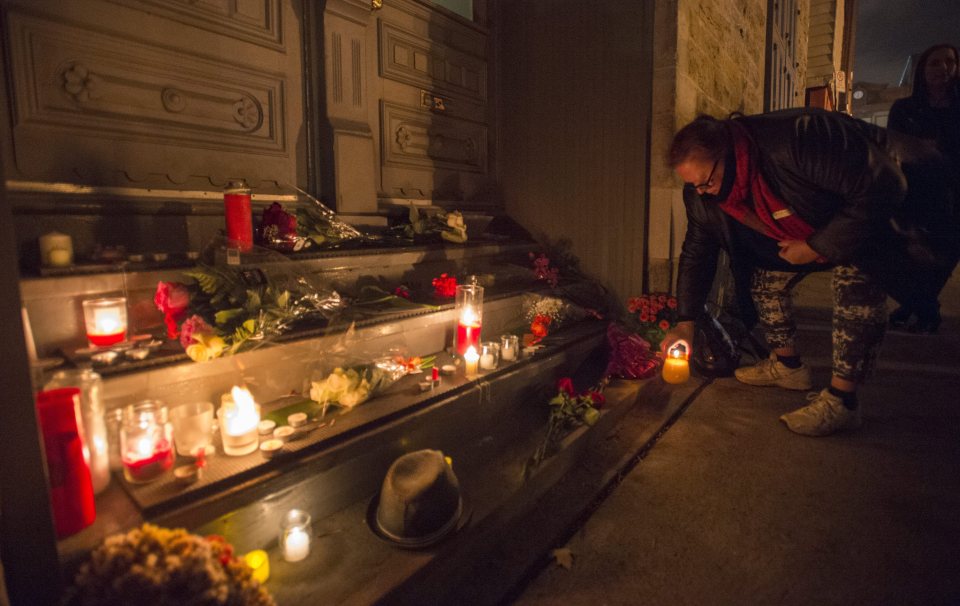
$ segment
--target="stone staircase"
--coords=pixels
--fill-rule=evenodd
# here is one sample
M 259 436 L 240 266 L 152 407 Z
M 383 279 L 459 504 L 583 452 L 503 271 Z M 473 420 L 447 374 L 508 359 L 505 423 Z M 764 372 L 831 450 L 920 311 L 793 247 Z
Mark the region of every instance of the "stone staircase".
M 428 392 L 419 389 L 420 376 L 405 376 L 383 394 L 349 411 L 330 410 L 321 427 L 268 461 L 258 452 L 243 457 L 212 456 L 200 482 L 183 487 L 170 477 L 137 487 L 116 478 L 97 500 L 98 517 L 93 526 L 57 544 L 63 566 L 70 572 L 102 538 L 146 522 L 224 536 L 240 553 L 265 548 L 271 556 L 271 577 L 267 587 L 281 605 L 336 603 L 497 603 L 611 481 L 640 441 L 651 439 L 696 382 L 668 392 L 659 380 L 610 385 L 607 404 L 595 426 L 579 428 L 565 438 L 561 449 L 534 469 L 528 462 L 544 438 L 550 400 L 560 377 L 572 376 L 582 390 L 599 380 L 605 366 L 606 321 L 590 318 L 566 323 L 544 340 L 542 349 L 470 379 L 459 372 Z M 173 405 L 198 399 L 216 401 L 235 384 L 248 384 L 267 415 L 303 401 L 304 385 L 320 369 L 343 363 L 345 352 L 357 360 L 388 351 L 438 356 L 438 363 L 448 360 L 455 314 L 451 303 L 439 303 L 432 309 L 350 314 L 327 326 L 291 335 L 261 348 L 201 364 L 191 362 L 174 346 L 155 358 L 102 369 L 108 409 L 151 397 Z M 348 295 L 360 283 L 424 285 L 441 272 L 462 276 L 470 273 L 488 285 L 484 307 L 484 337 L 525 330 L 524 303 L 531 294 L 551 294 L 530 277 L 528 253 L 534 248 L 531 242 L 486 241 L 459 248 L 413 247 L 386 254 L 382 251 L 339 252 L 297 259 L 301 271 L 319 276 Z M 425 550 L 404 550 L 380 540 L 367 525 L 368 510 L 390 464 L 401 454 L 424 448 L 439 449 L 452 459 L 468 512 L 462 528 L 439 544 Z M 163 269 L 24 280 L 23 296 L 33 318 L 59 314 L 54 325 L 34 329 L 45 356 L 55 353 L 65 334 L 77 334 L 78 318 L 71 316 L 82 298 L 119 290 L 126 292 L 140 330 L 155 332 L 144 317 L 158 280 L 178 280 L 177 270 Z M 314 547 L 306 560 L 289 564 L 281 559 L 276 543 L 281 516 L 291 508 L 307 510 L 313 518 Z M 609 439 L 640 403 L 657 402 L 654 415 L 634 429 L 646 434 L 621 444 Z M 509 570 L 492 562 L 508 551 Z M 541 507 L 551 499 L 559 503 L 545 513 Z

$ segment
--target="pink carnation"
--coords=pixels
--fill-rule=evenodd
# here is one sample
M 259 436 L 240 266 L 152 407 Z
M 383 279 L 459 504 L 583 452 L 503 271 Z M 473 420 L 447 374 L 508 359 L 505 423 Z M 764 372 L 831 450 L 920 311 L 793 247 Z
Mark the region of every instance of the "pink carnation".
M 183 322 L 180 333 L 180 340 L 181 346 L 185 349 L 194 343 L 194 334 L 212 334 L 213 330 L 211 326 L 205 322 L 203 318 L 198 315 L 193 315 Z

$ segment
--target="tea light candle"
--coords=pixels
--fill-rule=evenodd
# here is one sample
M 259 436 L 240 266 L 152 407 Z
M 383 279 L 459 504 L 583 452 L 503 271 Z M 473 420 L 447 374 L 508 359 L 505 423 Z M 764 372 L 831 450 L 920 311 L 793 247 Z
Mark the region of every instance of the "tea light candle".
M 259 440 L 258 426 L 260 421 L 260 408 L 247 389 L 234 386 L 229 397 L 224 397 L 223 402 L 217 413 L 221 430 L 221 436 L 225 454 L 232 456 L 239 456 L 252 453 L 258 448 Z
M 465 376 L 475 376 L 478 372 L 479 355 L 475 347 L 471 345 L 464 354 L 465 370 Z
M 289 562 L 297 562 L 303 560 L 309 555 L 311 538 L 310 517 L 306 512 L 294 509 L 288 512 L 284 517 L 281 528 L 280 544 L 284 559 Z
M 269 557 L 266 551 L 262 550 L 254 550 L 244 555 L 244 560 L 248 566 L 252 569 L 252 577 L 261 584 L 265 583 L 268 579 L 270 574 Z
M 515 335 L 501 335 L 500 354 L 503 361 L 516 361 L 519 348 L 519 338 Z
M 479 360 L 479 367 L 484 370 L 495 370 L 498 364 L 499 345 L 492 342 L 487 342 L 482 344 L 481 353 Z
M 91 347 L 101 347 L 113 345 L 126 340 L 127 322 L 126 298 L 122 297 L 87 300 L 82 302 L 87 337 Z
M 73 249 L 71 236 L 57 232 L 50 232 L 39 237 L 39 246 L 43 265 L 54 267 L 63 267 L 70 266 L 73 261 Z
M 687 351 L 686 342 L 681 340 L 669 348 L 664 363 L 662 371 L 662 376 L 665 382 L 672 384 L 681 384 L 687 381 L 690 375 L 689 364 L 687 358 Z

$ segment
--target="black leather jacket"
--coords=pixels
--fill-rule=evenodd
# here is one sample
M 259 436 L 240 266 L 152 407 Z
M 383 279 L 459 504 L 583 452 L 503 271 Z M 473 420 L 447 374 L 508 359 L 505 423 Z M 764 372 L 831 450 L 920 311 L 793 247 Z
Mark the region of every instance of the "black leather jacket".
M 794 109 L 754 116 L 736 118 L 749 132 L 755 144 L 757 165 L 772 190 L 815 230 L 807 243 L 832 264 L 856 262 L 881 278 L 885 271 L 875 259 L 868 259 L 878 250 L 888 250 L 894 238 L 889 219 L 906 195 L 906 181 L 899 165 L 901 161 L 915 161 L 929 151 L 882 129 L 843 114 L 814 109 Z M 678 311 L 681 318 L 691 319 L 699 315 L 711 289 L 721 248 L 729 253 L 741 319 L 751 326 L 756 319 L 749 293 L 749 278 L 756 263 L 747 256 L 735 253 L 738 249 L 733 219 L 721 211 L 715 202 L 704 202 L 689 186 L 684 193 L 688 223 L 679 261 L 678 286 Z M 904 271 L 898 271 L 895 279 L 902 280 Z

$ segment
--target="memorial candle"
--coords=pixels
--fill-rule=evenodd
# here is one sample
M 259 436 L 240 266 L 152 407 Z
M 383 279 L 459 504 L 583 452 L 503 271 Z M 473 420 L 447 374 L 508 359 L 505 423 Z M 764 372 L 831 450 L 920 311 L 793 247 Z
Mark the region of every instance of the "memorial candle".
M 665 359 L 662 371 L 662 376 L 665 382 L 672 384 L 681 384 L 687 381 L 690 375 L 689 364 L 687 358 L 687 348 L 684 341 L 680 341 L 668 349 L 667 358 Z
M 458 355 L 463 356 L 469 347 L 479 350 L 480 345 L 480 335 L 482 324 L 482 313 L 483 287 L 476 284 L 465 284 L 456 286 L 456 300 L 455 307 L 457 316 L 456 349 Z
M 291 562 L 297 562 L 303 560 L 309 555 L 311 538 L 311 519 L 308 513 L 301 510 L 293 509 L 286 514 L 281 524 L 281 530 L 279 541 L 284 560 Z
M 82 303 L 87 338 L 91 346 L 98 347 L 113 345 L 126 340 L 127 324 L 127 316 L 126 299 L 122 297 L 87 300 Z
M 257 450 L 259 443 L 259 434 L 258 427 L 260 420 L 260 407 L 247 389 L 234 386 L 229 396 L 224 396 L 222 404 L 217 413 L 221 430 L 222 441 L 225 454 L 233 456 L 239 456 L 249 454 Z
M 464 354 L 465 370 L 465 375 L 468 377 L 474 376 L 478 374 L 478 365 L 480 356 L 476 349 L 471 345 Z

